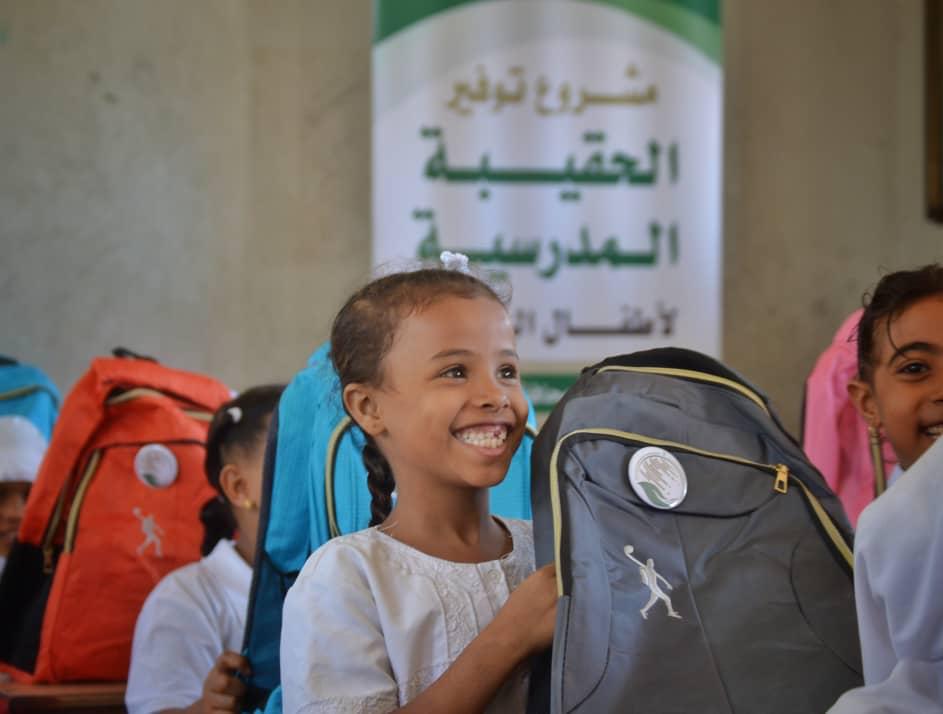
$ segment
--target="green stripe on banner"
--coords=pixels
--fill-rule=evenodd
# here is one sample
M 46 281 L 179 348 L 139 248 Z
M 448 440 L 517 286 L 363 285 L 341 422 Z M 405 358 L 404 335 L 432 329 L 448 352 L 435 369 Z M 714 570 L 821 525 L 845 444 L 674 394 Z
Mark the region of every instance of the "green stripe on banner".
M 374 0 L 374 44 L 378 44 L 391 35 L 431 15 L 459 6 L 479 1 L 480 0 Z
M 555 405 L 569 388 L 576 382 L 578 375 L 574 374 L 523 374 L 522 379 L 523 386 L 534 405 L 535 411 L 544 412 L 552 410 Z
M 690 42 L 718 64 L 722 62 L 721 0 L 576 0 L 615 7 L 642 17 Z M 474 2 L 495 2 L 499 0 L 374 0 L 374 44 L 378 44 L 395 33 L 419 21 L 437 13 Z
M 722 64 L 722 36 L 720 24 L 720 11 L 719 0 L 581 0 L 587 2 L 619 8 L 648 20 L 689 42 L 718 64 Z
M 716 25 L 720 26 L 722 17 L 720 0 L 668 0 L 674 4 L 685 7 L 690 11 L 699 15 Z

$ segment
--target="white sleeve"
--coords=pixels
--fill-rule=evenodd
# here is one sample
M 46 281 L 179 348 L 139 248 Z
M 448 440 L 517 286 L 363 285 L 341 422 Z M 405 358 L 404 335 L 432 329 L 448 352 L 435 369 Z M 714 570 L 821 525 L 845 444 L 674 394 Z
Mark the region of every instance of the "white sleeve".
M 854 689 L 844 694 L 828 712 L 828 714 L 939 714 L 943 697 L 943 688 L 940 675 L 940 663 L 905 660 L 900 660 L 886 679 L 877 683 Z
M 940 712 L 943 699 L 943 603 L 939 586 L 943 565 L 943 489 L 940 473 L 943 468 L 943 444 L 941 440 L 910 468 L 892 488 L 865 509 L 859 520 L 855 546 L 855 594 L 866 686 L 847 692 L 831 710 L 831 714 L 863 714 L 867 712 L 905 712 L 909 714 Z
M 149 714 L 169 708 L 185 708 L 200 698 L 205 678 L 224 648 L 218 628 L 207 609 L 207 604 L 196 601 L 172 580 L 162 580 L 145 602 L 136 622 L 125 702 L 129 714 Z
M 941 574 L 943 570 L 943 511 L 940 507 L 943 490 L 939 484 L 941 468 L 929 468 L 943 459 L 943 451 L 935 447 L 929 454 L 936 456 L 935 460 L 922 459 L 903 475 L 900 481 L 862 514 L 857 538 L 860 545 L 856 558 L 856 598 L 860 587 L 863 596 L 864 611 L 859 611 L 866 684 L 873 684 L 889 677 L 898 663 L 906 660 L 943 665 L 943 599 L 940 594 Z
M 398 690 L 387 653 L 374 595 L 359 555 L 352 548 L 329 542 L 313 554 L 286 596 L 283 613 L 280 660 L 284 710 L 286 714 L 312 713 L 381 714 L 398 708 Z
M 859 530 L 856 545 L 854 578 L 855 582 L 855 600 L 862 653 L 862 660 L 865 682 L 870 684 L 884 680 L 893 668 L 896 661 L 885 595 L 874 591 L 875 579 L 874 575 L 875 564 L 869 561 L 869 550 L 866 546 L 869 534 L 868 530 Z

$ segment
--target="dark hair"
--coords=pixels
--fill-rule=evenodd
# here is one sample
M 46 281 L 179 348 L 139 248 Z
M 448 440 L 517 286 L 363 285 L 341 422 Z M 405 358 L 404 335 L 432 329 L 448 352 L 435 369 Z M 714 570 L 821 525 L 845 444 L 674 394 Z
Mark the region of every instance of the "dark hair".
M 477 277 L 460 271 L 433 268 L 392 274 L 372 281 L 350 297 L 335 318 L 331 332 L 331 360 L 339 377 L 342 388 L 351 383 L 361 383 L 378 386 L 383 382 L 382 362 L 392 345 L 397 328 L 403 319 L 421 311 L 440 299 L 447 297 L 492 299 L 504 306 L 506 302 L 493 288 Z M 392 493 L 396 485 L 391 467 L 372 438 L 368 435 L 363 451 L 363 461 L 368 473 L 368 485 L 371 495 L 371 527 L 383 522 L 392 510 Z
M 24 502 L 27 500 L 32 486 L 32 482 L 18 481 L 0 481 L 0 504 L 4 503 L 7 499 L 15 495 L 21 496 Z
M 204 539 L 200 549 L 203 555 L 210 553 L 221 538 L 232 538 L 237 526 L 231 506 L 222 491 L 220 483 L 221 472 L 235 450 L 247 454 L 264 444 L 267 420 L 277 405 L 285 385 L 266 385 L 249 389 L 220 407 L 213 416 L 208 433 L 204 468 L 207 479 L 219 494 L 205 503 L 200 511 L 200 519 L 204 526 Z
M 928 297 L 943 294 L 943 266 L 933 263 L 914 270 L 894 272 L 884 276 L 878 283 L 870 295 L 866 294 L 863 299 L 864 309 L 857 328 L 857 349 L 859 378 L 870 383 L 873 376 L 875 339 L 875 331 L 882 324 L 892 347 L 897 351 L 890 334 L 891 324 L 899 315 L 916 302 Z

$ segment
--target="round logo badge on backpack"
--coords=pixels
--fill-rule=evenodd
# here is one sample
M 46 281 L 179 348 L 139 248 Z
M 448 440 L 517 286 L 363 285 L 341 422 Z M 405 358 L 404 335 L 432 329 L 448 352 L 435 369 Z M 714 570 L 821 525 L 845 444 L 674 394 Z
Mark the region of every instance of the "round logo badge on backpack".
M 687 494 L 687 479 L 683 468 L 677 458 L 667 450 L 657 447 L 644 447 L 636 452 L 631 458 L 628 469 L 628 479 L 634 491 L 642 501 L 655 508 L 667 510 L 675 508 L 683 502 Z
M 146 445 L 139 449 L 134 460 L 134 467 L 137 477 L 148 486 L 155 488 L 165 488 L 171 485 L 176 479 L 178 472 L 178 465 L 176 457 L 170 449 L 162 444 L 155 443 Z

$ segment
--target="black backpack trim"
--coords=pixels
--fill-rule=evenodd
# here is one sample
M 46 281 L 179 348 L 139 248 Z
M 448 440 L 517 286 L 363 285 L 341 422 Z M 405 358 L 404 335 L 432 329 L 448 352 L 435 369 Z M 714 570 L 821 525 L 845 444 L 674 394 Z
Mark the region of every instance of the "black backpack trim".
M 298 572 L 284 572 L 278 569 L 265 551 L 264 545 L 269 522 L 275 471 L 278 434 L 279 408 L 276 408 L 271 415 L 267 437 L 263 466 L 263 478 L 258 531 L 249 599 L 249 603 L 255 602 L 262 584 L 261 577 L 263 570 L 262 564 L 267 562 L 284 595 L 297 577 Z M 263 710 L 272 691 L 253 684 L 252 678 L 239 677 L 247 684 L 247 690 L 242 700 L 243 711 Z M 254 633 L 254 619 L 255 608 L 249 607 L 247 611 L 242 650 L 243 656 L 248 654 Z

